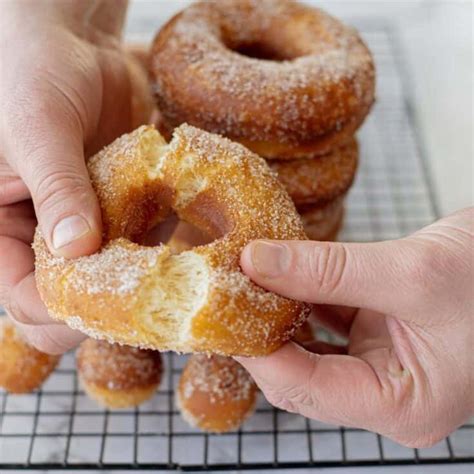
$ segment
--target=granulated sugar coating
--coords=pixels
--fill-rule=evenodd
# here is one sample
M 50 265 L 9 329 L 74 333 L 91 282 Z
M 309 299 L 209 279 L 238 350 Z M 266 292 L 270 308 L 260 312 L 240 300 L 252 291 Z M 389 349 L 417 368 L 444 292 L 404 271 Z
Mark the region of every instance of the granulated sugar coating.
M 0 386 L 12 393 L 26 393 L 35 390 L 42 384 L 55 368 L 60 360 L 60 356 L 46 354 L 41 352 L 29 344 L 20 332 L 7 317 L 0 317 Z
M 292 158 L 306 154 L 311 150 L 315 154 L 324 153 L 337 142 L 351 135 L 364 119 L 374 100 L 374 66 L 370 52 L 355 31 L 320 10 L 288 0 L 224 0 L 217 2 L 199 2 L 190 6 L 167 23 L 156 37 L 151 51 L 154 93 L 165 122 L 171 127 L 187 122 L 209 131 L 222 134 L 243 143 L 267 158 Z
M 315 207 L 322 206 L 345 194 L 352 184 L 356 173 L 358 161 L 358 149 L 356 140 L 354 138 L 326 155 L 313 158 L 281 161 L 273 160 L 269 161 L 270 167 L 277 172 L 279 178 L 297 207 L 310 204 Z
M 182 389 L 181 393 L 183 398 L 187 399 L 193 396 L 194 392 L 197 391 L 208 394 L 210 403 L 215 403 L 224 399 L 233 400 L 239 400 L 246 399 L 250 396 L 255 384 L 246 370 L 239 364 L 231 358 L 217 356 L 195 355 L 190 358 L 185 369 L 185 375 L 182 379 Z
M 235 429 L 254 411 L 257 393 L 256 385 L 246 370 L 239 364 L 231 358 L 218 356 L 193 355 L 189 359 L 182 373 L 177 392 L 177 400 L 180 411 L 184 419 L 190 424 L 206 431 L 215 432 L 223 432 Z
M 89 339 L 81 344 L 76 355 L 76 362 L 79 380 L 86 393 L 99 404 L 108 408 L 127 408 L 139 405 L 153 396 L 161 380 L 162 370 L 161 356 L 158 352 L 142 350 L 135 348 Z
M 140 387 L 147 387 L 153 384 L 158 384 L 161 378 L 162 368 L 162 362 L 159 352 L 146 350 L 141 350 L 136 348 L 107 343 L 107 342 L 88 339 L 81 344 L 76 355 L 77 365 L 80 377 L 85 381 L 113 390 L 121 390 Z
M 96 254 L 71 260 L 56 258 L 49 251 L 39 231 L 35 235 L 36 275 L 38 289 L 52 316 L 92 337 L 126 345 L 150 349 L 251 356 L 269 353 L 289 339 L 308 314 L 308 306 L 271 293 L 256 285 L 241 271 L 239 261 L 242 248 L 253 239 L 305 239 L 303 227 L 294 205 L 273 171 L 269 169 L 264 160 L 241 145 L 184 124 L 175 130 L 171 143 L 167 145 L 153 127 L 143 127 L 117 140 L 89 160 L 89 172 L 101 206 L 104 226 L 103 246 Z M 173 211 L 183 220 L 198 228 L 215 241 L 177 254 L 165 245 L 154 247 L 143 246 L 148 231 Z

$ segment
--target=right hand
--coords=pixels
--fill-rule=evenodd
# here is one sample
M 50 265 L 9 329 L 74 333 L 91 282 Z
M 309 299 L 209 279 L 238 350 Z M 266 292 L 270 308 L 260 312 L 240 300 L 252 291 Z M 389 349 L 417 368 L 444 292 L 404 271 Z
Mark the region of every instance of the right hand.
M 424 447 L 433 445 L 469 418 L 474 410 L 474 374 L 472 352 L 473 333 L 474 235 L 474 207 L 454 214 L 403 239 L 376 243 L 337 243 L 302 241 L 259 241 L 249 244 L 243 252 L 241 262 L 243 269 L 257 284 L 284 296 L 317 304 L 315 314 L 320 323 L 346 337 L 349 343 L 345 347 L 314 343 L 303 348 L 291 342 L 266 357 L 237 359 L 246 367 L 270 402 L 283 409 L 326 422 L 367 429 L 379 433 L 407 446 Z
M 59 1 L 41 2 L 24 0 L 20 2 L 2 2 L 0 6 L 0 252 L 0 300 L 9 315 L 21 328 L 31 343 L 43 352 L 62 353 L 84 339 L 82 335 L 51 319 L 37 292 L 34 276 L 34 256 L 30 245 L 37 222 L 51 252 L 56 256 L 72 258 L 94 253 L 101 245 L 101 212 L 87 173 L 85 157 L 132 128 L 132 96 L 133 81 L 130 58 L 120 48 L 120 34 L 126 10 L 126 1 L 91 1 L 71 2 Z

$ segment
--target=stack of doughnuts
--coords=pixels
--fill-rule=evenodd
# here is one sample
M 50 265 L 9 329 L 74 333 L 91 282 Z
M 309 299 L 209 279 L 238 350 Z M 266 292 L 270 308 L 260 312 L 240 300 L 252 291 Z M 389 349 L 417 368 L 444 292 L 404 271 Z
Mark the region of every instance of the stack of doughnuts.
M 341 225 L 343 216 L 343 199 L 354 179 L 358 158 L 358 149 L 354 134 L 365 118 L 374 100 L 374 64 L 370 53 L 356 31 L 320 10 L 288 0 L 224 0 L 217 2 L 197 2 L 176 15 L 160 30 L 153 43 L 150 55 L 150 71 L 154 94 L 161 114 L 160 129 L 166 136 L 175 127 L 185 122 L 209 131 L 221 134 L 241 143 L 267 160 L 284 184 L 301 215 L 308 237 L 323 240 L 334 239 Z

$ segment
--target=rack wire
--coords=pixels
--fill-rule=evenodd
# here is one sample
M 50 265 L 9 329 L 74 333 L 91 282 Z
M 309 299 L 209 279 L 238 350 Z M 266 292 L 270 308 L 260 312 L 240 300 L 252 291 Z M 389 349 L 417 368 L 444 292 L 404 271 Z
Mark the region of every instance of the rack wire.
M 167 376 L 153 400 L 134 410 L 105 411 L 89 400 L 79 386 L 74 368 L 74 354 L 64 355 L 61 365 L 41 389 L 31 394 L 13 396 L 0 391 L 0 470 L 65 469 L 209 470 L 214 469 L 225 470 L 271 468 L 336 467 L 342 466 L 474 462 L 474 423 L 469 423 L 432 448 L 419 450 L 406 448 L 375 434 L 360 430 L 328 425 L 273 409 L 261 398 L 258 403 L 256 413 L 237 431 L 221 435 L 204 434 L 190 427 L 181 419 L 175 403 L 174 388 L 185 361 L 184 357 L 170 353 L 165 356 Z M 359 134 L 361 146 L 361 164 L 356 182 L 347 201 L 346 223 L 340 239 L 348 241 L 369 241 L 396 238 L 414 231 L 436 219 L 438 214 L 435 196 L 412 112 L 409 82 L 395 34 L 388 25 L 364 23 L 357 25 L 374 54 L 377 67 L 378 84 L 377 103 Z

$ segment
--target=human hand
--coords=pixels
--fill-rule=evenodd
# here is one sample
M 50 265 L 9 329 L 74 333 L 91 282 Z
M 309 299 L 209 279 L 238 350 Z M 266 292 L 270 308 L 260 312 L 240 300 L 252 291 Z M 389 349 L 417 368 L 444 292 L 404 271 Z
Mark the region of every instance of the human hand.
M 121 50 L 120 33 L 126 10 L 126 1 L 107 0 L 74 2 L 60 1 L 39 2 L 24 0 L 20 2 L 3 2 L 0 6 L 0 146 L 0 301 L 34 346 L 46 352 L 57 353 L 64 352 L 82 340 L 82 335 L 50 319 L 36 289 L 34 277 L 34 256 L 30 246 L 37 220 L 50 250 L 57 256 L 71 258 L 93 253 L 101 244 L 101 213 L 86 170 L 85 157 L 144 121 L 145 109 L 139 109 L 142 80 L 137 64 Z
M 474 208 L 470 208 L 456 213 L 404 239 L 379 243 L 351 244 L 302 241 L 298 242 L 253 242 L 244 249 L 241 259 L 242 268 L 257 284 L 282 295 L 316 304 L 315 315 L 323 325 L 348 338 L 348 346 L 344 348 L 315 343 L 306 349 L 290 342 L 269 356 L 258 358 L 237 358 L 252 375 L 270 403 L 282 409 L 326 422 L 371 430 L 410 447 L 424 447 L 433 445 L 465 421 L 473 412 L 473 360 Z

